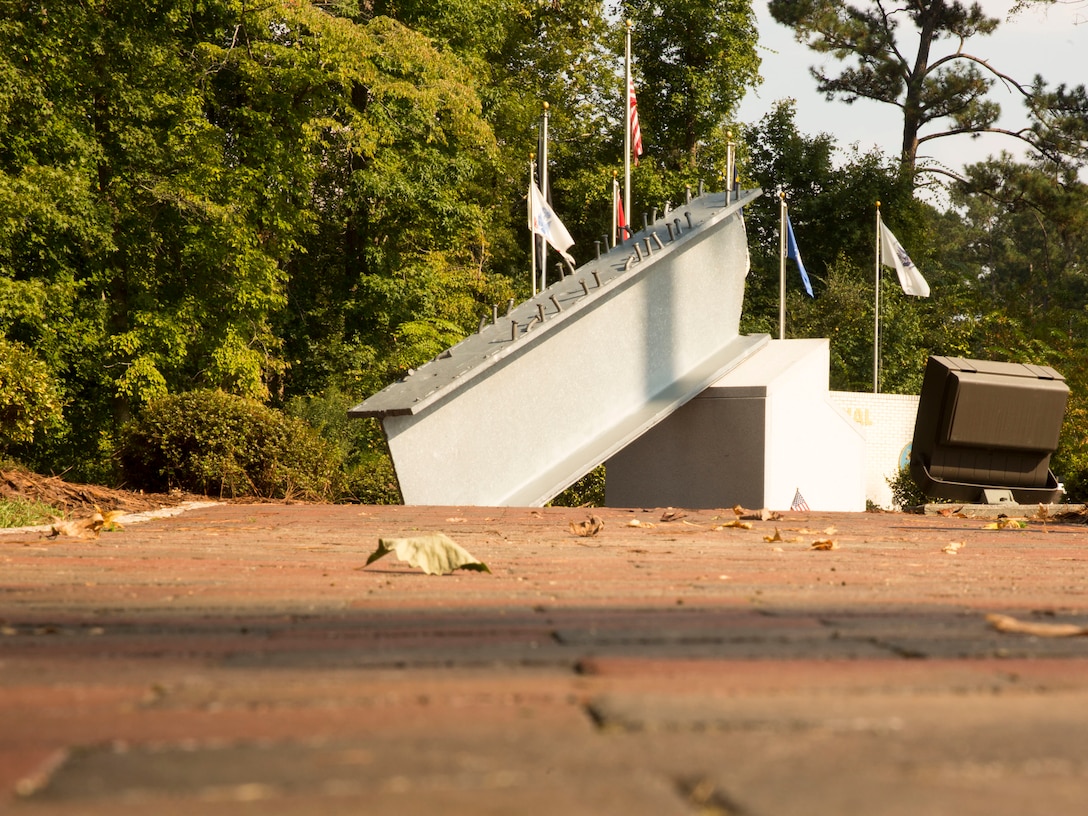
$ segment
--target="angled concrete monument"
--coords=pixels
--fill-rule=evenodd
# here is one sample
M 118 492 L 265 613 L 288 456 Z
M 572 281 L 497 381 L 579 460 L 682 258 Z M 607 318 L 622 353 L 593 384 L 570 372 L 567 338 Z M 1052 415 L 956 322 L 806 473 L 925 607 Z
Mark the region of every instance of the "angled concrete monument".
M 757 189 L 728 202 L 726 193 L 703 195 L 659 218 L 626 242 L 576 270 L 529 301 L 498 315 L 478 332 L 351 410 L 352 417 L 380 417 L 405 502 L 409 504 L 540 506 L 682 406 L 771 340 L 765 335 L 740 337 L 738 328 L 749 261 L 742 207 L 760 194 Z

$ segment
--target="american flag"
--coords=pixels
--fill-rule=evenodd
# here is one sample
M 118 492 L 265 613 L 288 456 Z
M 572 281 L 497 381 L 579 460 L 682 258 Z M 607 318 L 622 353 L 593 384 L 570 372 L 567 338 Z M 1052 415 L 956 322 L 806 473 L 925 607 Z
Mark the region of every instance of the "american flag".
M 638 165 L 638 157 L 643 154 L 643 150 L 640 127 L 637 109 L 637 104 L 634 86 L 633 79 L 629 79 L 628 86 L 628 109 L 629 123 L 633 156 L 635 165 Z
M 791 506 L 791 511 L 802 512 L 808 512 L 810 509 L 807 503 L 798 489 L 797 488 Z

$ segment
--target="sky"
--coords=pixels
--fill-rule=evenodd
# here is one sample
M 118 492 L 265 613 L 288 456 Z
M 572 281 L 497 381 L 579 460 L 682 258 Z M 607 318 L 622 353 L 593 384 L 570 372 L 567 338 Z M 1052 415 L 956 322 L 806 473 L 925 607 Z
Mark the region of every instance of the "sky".
M 796 125 L 802 134 L 830 133 L 842 149 L 855 144 L 864 152 L 875 146 L 890 156 L 898 155 L 901 144 L 901 120 L 898 107 L 862 99 L 850 105 L 838 100 L 829 102 L 817 90 L 808 68 L 818 64 L 833 70 L 836 61 L 830 55 L 818 54 L 793 40 L 792 30 L 775 22 L 768 13 L 766 0 L 754 0 L 759 27 L 762 85 L 747 94 L 737 114 L 740 121 L 751 124 L 762 118 L 780 98 L 793 98 L 796 102 Z M 1036 74 L 1041 74 L 1051 86 L 1088 84 L 1088 0 L 1023 11 L 1009 21 L 1006 14 L 1013 3 L 1008 0 L 979 0 L 985 12 L 1003 20 L 994 34 L 969 40 L 963 50 L 988 61 L 998 70 L 1028 85 Z M 1024 151 L 1023 144 L 1009 137 L 990 134 L 975 139 L 965 135 L 934 140 L 923 145 L 921 153 L 958 172 L 965 165 L 1005 150 L 1020 158 Z M 1015 129 L 1026 125 L 1020 93 L 995 85 L 990 97 L 1001 105 L 1003 115 L 998 126 Z M 958 43 L 942 40 L 933 57 L 953 52 Z

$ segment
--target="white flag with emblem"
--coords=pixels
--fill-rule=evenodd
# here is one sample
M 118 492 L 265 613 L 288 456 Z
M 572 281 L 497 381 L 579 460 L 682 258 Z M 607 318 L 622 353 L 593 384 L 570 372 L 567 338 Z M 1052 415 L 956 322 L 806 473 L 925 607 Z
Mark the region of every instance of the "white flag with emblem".
M 533 182 L 529 188 L 529 217 L 528 224 L 530 231 L 544 237 L 550 245 L 554 248 L 573 266 L 575 260 L 566 250 L 573 245 L 574 241 L 565 227 L 549 205 L 537 185 Z
M 927 283 L 902 246 L 888 228 L 881 222 L 881 257 L 883 265 L 895 268 L 904 293 L 920 297 L 929 297 L 930 289 Z

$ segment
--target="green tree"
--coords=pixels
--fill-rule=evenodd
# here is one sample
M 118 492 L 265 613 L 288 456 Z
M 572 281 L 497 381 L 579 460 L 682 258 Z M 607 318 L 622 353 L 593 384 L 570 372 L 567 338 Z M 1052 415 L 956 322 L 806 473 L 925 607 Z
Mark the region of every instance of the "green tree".
M 555 207 L 578 241 L 577 251 L 583 259 L 598 226 L 585 227 L 605 199 L 606 182 L 622 153 L 620 82 L 616 55 L 623 47 L 609 31 L 603 0 L 571 0 L 561 3 L 508 0 L 475 0 L 471 2 L 437 2 L 433 0 L 377 0 L 369 4 L 361 20 L 385 14 L 430 37 L 445 55 L 459 59 L 471 75 L 482 105 L 482 114 L 494 132 L 499 154 L 489 182 L 489 268 L 506 275 L 527 296 L 529 285 L 525 198 L 530 154 L 537 152 L 537 135 L 545 101 L 550 107 L 549 166 Z
M 978 320 L 970 308 L 974 294 L 967 261 L 946 251 L 948 243 L 966 242 L 967 226 L 954 214 L 943 214 L 916 198 L 897 164 L 877 152 L 841 151 L 830 134 L 806 135 L 796 131 L 793 103 L 784 100 L 758 123 L 745 129 L 746 168 L 755 183 L 767 193 L 746 208 L 752 267 L 747 280 L 741 330 L 779 335 L 779 190 L 785 193 L 798 244 L 814 289 L 815 299 L 803 294 L 793 262 L 788 262 L 785 300 L 787 337 L 829 337 L 831 345 L 831 385 L 839 390 L 870 390 L 873 382 L 875 223 L 876 201 L 880 201 L 883 216 L 930 282 L 934 295 L 924 300 L 903 295 L 892 272 L 881 269 L 881 391 L 917 393 L 927 354 L 966 354 L 976 336 Z
M 711 139 L 720 138 L 722 125 L 727 122 L 747 90 L 758 82 L 760 61 L 756 50 L 757 34 L 751 0 L 685 0 L 681 2 L 663 2 L 659 0 L 624 0 L 620 5 L 623 14 L 634 23 L 636 45 L 635 72 L 641 94 L 638 101 L 640 117 L 645 117 L 644 141 L 666 166 L 673 169 L 696 164 L 699 150 Z
M 983 57 L 964 50 L 966 43 L 994 32 L 1000 19 L 987 15 L 980 4 L 941 0 L 915 0 L 889 7 L 880 0 L 861 4 L 844 4 L 827 0 L 771 0 L 769 8 L 775 20 L 794 29 L 797 41 L 848 64 L 836 73 L 819 68 L 810 69 L 819 89 L 830 99 L 839 98 L 848 103 L 864 98 L 896 106 L 902 111 L 901 161 L 912 177 L 918 168 L 919 150 L 926 142 L 957 135 L 990 132 L 1003 133 L 1039 146 L 1030 126 L 1014 131 L 996 126 L 1001 107 L 987 95 L 996 80 L 1019 89 L 1026 101 L 1034 98 L 1030 88 L 999 71 Z M 910 26 L 910 36 L 904 36 L 899 27 Z
M 953 201 L 975 227 L 976 241 L 966 249 L 979 271 L 979 288 L 1005 312 L 1042 325 L 1057 317 L 1059 324 L 1065 321 L 1063 313 L 1082 311 L 1088 303 L 1088 278 L 1084 260 L 1088 245 L 1088 187 L 1079 178 L 1075 169 L 1049 161 L 1016 162 L 1008 153 L 965 168 L 965 180 L 953 187 Z
M 151 2 L 3 3 L 0 18 L 0 267 L 0 335 L 33 347 L 61 383 L 66 402 L 80 407 L 80 418 L 38 452 L 60 467 L 93 455 L 133 410 L 160 394 L 207 386 L 259 398 L 322 385 L 332 371 L 344 371 L 359 388 L 372 387 L 460 336 L 496 288 L 487 271 L 487 221 L 496 156 L 495 141 L 463 63 L 438 52 L 426 38 L 384 17 L 361 26 L 307 3 L 275 2 L 256 7 L 232 0 Z
M 430 358 L 471 330 L 490 303 L 506 301 L 509 287 L 488 273 L 491 263 L 491 235 L 485 227 L 497 208 L 492 182 L 498 157 L 494 135 L 481 116 L 481 104 L 464 66 L 452 55 L 439 54 L 423 36 L 388 18 L 378 17 L 363 25 L 307 10 L 305 17 L 284 18 L 293 31 L 313 32 L 313 46 L 302 49 L 318 73 L 333 72 L 340 84 L 324 100 L 323 118 L 315 121 L 314 181 L 303 193 L 317 225 L 289 264 L 289 305 L 277 334 L 286 338 L 289 372 L 285 382 L 287 396 L 314 393 L 331 384 L 364 396 Z
M 11 454 L 17 446 L 30 444 L 39 432 L 58 425 L 62 416 L 60 395 L 47 366 L 29 348 L 0 338 L 0 452 Z
M 901 223 L 906 218 L 912 225 L 911 231 L 900 234 L 901 241 L 911 238 L 917 205 L 911 189 L 901 181 L 897 167 L 878 152 L 841 151 L 831 134 L 806 135 L 796 131 L 794 102 L 785 99 L 756 124 L 743 129 L 746 152 L 745 173 L 765 194 L 746 209 L 752 264 L 747 293 L 744 320 L 753 328 L 762 315 L 774 318 L 761 324 L 777 331 L 779 275 L 779 192 L 784 193 L 801 252 L 817 295 L 822 290 L 834 265 L 842 258 L 851 259 L 860 271 L 873 256 L 876 203 L 881 201 L 885 212 L 895 213 Z M 797 289 L 797 274 L 790 263 L 789 290 Z M 871 286 L 872 272 L 864 276 Z

